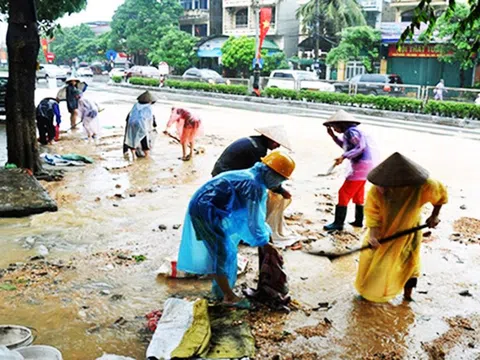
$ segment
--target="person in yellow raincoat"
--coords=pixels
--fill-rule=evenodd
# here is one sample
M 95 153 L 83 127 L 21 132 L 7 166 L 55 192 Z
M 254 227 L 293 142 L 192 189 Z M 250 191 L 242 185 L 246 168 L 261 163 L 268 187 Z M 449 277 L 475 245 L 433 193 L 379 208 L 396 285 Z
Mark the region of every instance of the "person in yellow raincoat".
M 367 231 L 364 241 L 364 245 L 370 244 L 373 249 L 361 253 L 355 286 L 360 295 L 367 300 L 375 302 L 388 302 L 404 290 L 404 298 L 412 301 L 412 292 L 417 283 L 417 279 L 420 275 L 420 254 L 422 239 L 422 231 L 405 236 L 381 245 L 378 240 L 394 234 L 420 225 L 422 206 L 430 202 L 434 207 L 432 213 L 425 223 L 431 228 L 437 227 L 439 221 L 438 217 L 442 206 L 447 203 L 448 197 L 445 186 L 441 183 L 430 178 L 427 170 L 399 153 L 395 153 L 369 173 L 368 180 L 375 185 L 368 192 L 365 209 Z

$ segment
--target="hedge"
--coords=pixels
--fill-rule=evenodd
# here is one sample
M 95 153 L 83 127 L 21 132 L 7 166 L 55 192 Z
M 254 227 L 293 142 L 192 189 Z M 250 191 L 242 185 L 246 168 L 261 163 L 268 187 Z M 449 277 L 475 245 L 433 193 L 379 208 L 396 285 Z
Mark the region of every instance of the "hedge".
M 234 85 L 216 84 L 212 84 L 200 82 L 194 82 L 174 80 L 166 80 L 165 85 L 166 87 L 179 89 L 200 91 L 220 93 L 239 95 L 248 95 L 248 87 L 243 85 Z
M 112 79 L 113 82 L 116 83 L 121 83 L 123 79 L 123 77 L 121 76 L 113 76 Z
M 149 86 L 158 87 L 160 83 L 160 79 L 144 78 L 137 77 L 133 77 L 129 79 L 128 82 L 133 85 L 140 85 Z
M 414 113 L 428 114 L 447 117 L 464 118 L 468 118 L 480 120 L 480 106 L 468 103 L 461 103 L 445 101 L 429 101 L 425 106 L 421 100 L 408 98 L 403 98 L 387 96 L 363 95 L 350 95 L 342 93 L 321 92 L 305 90 L 299 91 L 274 88 L 268 88 L 263 91 L 264 96 L 277 99 L 296 100 L 321 103 L 383 110 Z

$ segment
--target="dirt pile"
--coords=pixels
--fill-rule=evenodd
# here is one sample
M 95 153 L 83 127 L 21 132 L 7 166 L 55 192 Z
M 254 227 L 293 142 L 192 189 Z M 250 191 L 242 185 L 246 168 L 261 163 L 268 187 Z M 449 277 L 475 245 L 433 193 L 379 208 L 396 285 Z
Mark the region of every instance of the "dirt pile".
M 463 244 L 480 244 L 480 220 L 478 219 L 466 217 L 463 217 L 456 220 L 453 225 L 454 233 L 450 236 L 451 240 L 459 242 Z

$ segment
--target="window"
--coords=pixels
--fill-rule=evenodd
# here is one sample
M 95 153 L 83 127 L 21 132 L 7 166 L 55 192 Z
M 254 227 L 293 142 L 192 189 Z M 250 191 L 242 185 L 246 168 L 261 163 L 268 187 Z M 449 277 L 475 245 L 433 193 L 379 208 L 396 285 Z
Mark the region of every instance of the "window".
M 401 21 L 404 22 L 411 22 L 413 19 L 414 14 L 414 10 L 410 10 L 401 14 Z
M 275 72 L 277 73 L 274 73 L 273 77 L 276 78 L 283 78 L 284 76 L 284 74 L 280 72 Z
M 208 0 L 195 0 L 195 9 L 208 9 Z
M 209 35 L 207 33 L 208 29 L 207 24 L 202 24 L 198 25 L 195 25 L 195 34 L 193 34 L 197 37 L 205 37 Z
M 274 27 L 276 22 L 276 7 L 272 7 L 271 10 L 272 8 L 271 19 L 271 27 Z
M 180 25 L 180 30 L 190 34 L 191 36 L 192 34 L 192 25 Z
M 180 3 L 182 7 L 186 10 L 191 10 L 193 7 L 193 1 L 191 0 L 180 0 Z
M 377 83 L 385 83 L 386 81 L 385 75 L 367 74 L 366 75 L 362 75 L 360 82 Z
M 248 27 L 248 10 L 247 8 L 243 8 L 239 10 L 238 10 L 235 15 L 235 27 L 238 28 L 244 28 Z
M 283 77 L 288 79 L 292 79 L 294 78 L 293 74 L 288 73 L 284 73 L 284 76 Z

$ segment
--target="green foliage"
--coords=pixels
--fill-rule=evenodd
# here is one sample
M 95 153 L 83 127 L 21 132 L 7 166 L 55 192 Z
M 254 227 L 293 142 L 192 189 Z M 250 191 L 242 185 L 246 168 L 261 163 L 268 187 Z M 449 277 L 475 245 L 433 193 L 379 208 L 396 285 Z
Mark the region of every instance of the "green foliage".
M 339 62 L 346 62 L 350 60 L 357 60 L 362 62 L 368 72 L 370 73 L 374 71 L 374 63 L 379 59 L 379 50 L 381 43 L 381 32 L 368 26 L 361 26 L 357 27 L 350 27 L 342 31 L 340 44 L 328 53 L 326 60 L 327 64 L 333 66 L 337 66 Z
M 421 23 L 428 24 L 425 38 L 428 40 L 432 37 L 440 17 L 447 21 L 451 18 L 458 17 L 457 7 L 461 2 L 457 0 L 449 0 L 449 6 L 446 12 L 442 14 L 439 13 L 432 3 L 432 0 L 422 0 L 413 11 L 414 15 L 411 23 L 402 34 L 399 45 L 404 44 L 407 40 L 412 38 L 416 29 L 420 29 Z M 470 58 L 476 55 L 480 48 L 480 35 L 478 29 L 478 21 L 480 17 L 480 0 L 467 0 L 468 6 L 466 15 L 459 18 L 454 30 L 451 43 L 459 42 L 460 44 L 465 34 L 469 33 L 472 35 L 469 41 L 469 51 L 465 51 L 464 59 Z
M 86 6 L 88 0 L 64 0 L 60 1 L 56 0 L 36 0 L 37 11 L 37 15 L 40 22 L 52 22 L 56 20 L 66 14 L 71 14 L 83 10 Z M 0 13 L 6 14 L 8 11 L 8 0 L 0 0 Z
M 469 13 L 469 8 L 464 4 L 457 4 L 453 13 L 447 12 L 442 15 L 437 22 L 435 27 L 438 32 L 437 36 L 442 39 L 445 39 L 449 42 L 440 44 L 436 46 L 437 50 L 441 52 L 440 60 L 451 63 L 454 62 L 460 62 L 461 68 L 466 70 L 475 66 L 475 59 L 470 55 L 474 52 L 473 47 L 476 40 L 480 39 L 480 19 L 475 20 L 470 27 L 463 32 L 456 35 L 460 26 L 462 20 L 468 17 Z
M 121 83 L 123 79 L 123 77 L 121 76 L 113 76 L 112 79 L 113 82 L 116 83 Z
M 0 284 L 0 291 L 13 291 L 17 290 L 17 287 L 14 285 L 7 283 L 2 283 L 4 284 Z
M 114 15 L 111 23 L 113 40 L 124 48 L 127 52 L 139 54 L 148 54 L 152 45 L 169 31 L 171 26 L 178 26 L 179 17 L 183 14 L 183 9 L 178 0 L 164 0 L 160 1 L 154 0 L 126 0 L 117 10 Z
M 158 87 L 160 83 L 160 80 L 158 79 L 144 78 L 137 77 L 133 77 L 129 79 L 128 82 L 133 85 L 138 85 L 149 86 Z
M 196 38 L 185 32 L 175 28 L 171 28 L 160 40 L 156 41 L 152 49 L 148 55 L 148 57 L 155 65 L 163 61 L 167 62 L 171 68 L 172 66 L 175 73 L 180 74 L 192 66 L 197 58 L 197 55 L 193 48 L 197 42 Z
M 391 97 L 387 96 L 359 95 L 351 96 L 347 94 L 304 90 L 300 91 L 271 88 L 266 88 L 263 93 L 264 96 L 273 98 L 291 100 L 297 100 L 335 105 L 360 107 L 373 109 L 413 113 L 421 113 L 448 117 L 480 119 L 480 105 L 443 101 L 430 101 L 424 106 L 422 101 L 417 99 Z
M 269 76 L 272 71 L 279 69 L 289 69 L 289 66 L 284 53 L 283 52 L 279 52 L 271 55 L 267 55 L 263 57 L 264 61 L 264 65 L 262 69 L 262 75 L 267 76 Z
M 78 58 L 82 61 L 91 61 L 104 58 L 104 55 L 109 45 L 109 33 L 96 37 L 94 32 L 85 24 L 84 24 L 70 28 L 60 29 L 56 29 L 54 33 L 54 39 L 50 45 L 50 49 L 56 56 L 56 63 L 70 63 L 74 58 Z
M 237 74 L 240 74 L 245 77 L 249 74 L 256 51 L 255 48 L 255 39 L 251 37 L 242 36 L 240 37 L 231 37 L 222 45 L 222 63 L 225 68 Z M 262 57 L 265 57 L 267 53 L 265 50 L 262 50 Z
M 213 84 L 198 82 L 194 82 L 171 80 L 165 80 L 165 87 L 189 90 L 210 92 L 230 94 L 237 95 L 248 95 L 248 87 L 243 85 L 233 85 L 217 84 Z
M 356 0 L 310 0 L 306 3 L 299 7 L 296 14 L 297 18 L 301 20 L 303 32 L 310 35 L 314 34 L 317 18 L 320 26 L 319 33 L 328 37 L 333 38 L 345 28 L 349 27 L 367 25 L 362 8 Z M 317 14 L 316 10 L 316 2 L 319 1 L 319 10 Z

